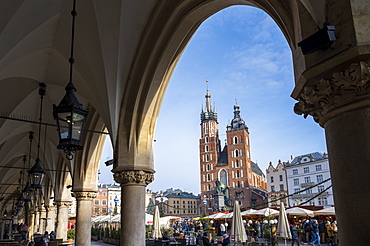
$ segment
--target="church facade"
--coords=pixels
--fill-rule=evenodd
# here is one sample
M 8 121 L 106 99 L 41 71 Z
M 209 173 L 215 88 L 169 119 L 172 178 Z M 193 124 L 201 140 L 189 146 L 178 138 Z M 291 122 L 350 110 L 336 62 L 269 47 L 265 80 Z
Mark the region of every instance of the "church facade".
M 242 208 L 256 207 L 260 208 L 268 205 L 258 205 L 267 202 L 267 185 L 265 176 L 257 164 L 251 161 L 249 131 L 245 121 L 240 117 L 240 105 L 234 105 L 234 116 L 232 120 L 226 127 L 226 140 L 225 145 L 222 149 L 219 133 L 216 109 L 211 107 L 211 96 L 208 91 L 205 96 L 206 103 L 200 114 L 201 122 L 201 137 L 199 141 L 200 161 L 200 182 L 201 198 L 203 203 L 204 213 L 209 213 L 217 211 L 225 211 L 230 209 L 237 200 Z

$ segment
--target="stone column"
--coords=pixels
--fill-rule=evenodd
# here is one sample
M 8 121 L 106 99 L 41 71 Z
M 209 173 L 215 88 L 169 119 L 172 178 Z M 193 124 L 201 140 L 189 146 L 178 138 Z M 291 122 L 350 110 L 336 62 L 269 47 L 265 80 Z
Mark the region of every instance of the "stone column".
M 44 234 L 46 229 L 46 209 L 43 207 L 42 206 L 39 210 L 40 217 L 39 218 L 39 230 L 41 234 Z M 48 231 L 49 233 L 51 232 L 49 231 Z
M 76 233 L 75 244 L 81 246 L 90 246 L 91 242 L 91 228 L 92 206 L 92 200 L 97 196 L 97 192 L 93 191 L 75 191 L 72 195 L 76 198 L 77 202 L 76 221 Z
M 114 178 L 116 182 L 121 184 L 121 231 L 120 246 L 124 246 L 145 245 L 145 192 L 146 186 L 154 180 L 154 176 L 152 172 L 141 170 L 126 170 L 122 171 L 114 172 Z
M 41 233 L 39 229 L 39 228 L 40 212 L 36 206 L 35 210 L 35 214 L 34 227 L 34 232 L 32 233 Z
M 68 216 L 68 209 L 72 204 L 72 202 L 70 201 L 55 201 L 55 205 L 57 205 L 57 214 L 56 233 L 56 238 L 60 239 L 61 237 L 63 240 L 67 240 L 67 236 Z
M 299 102 L 295 107 L 295 112 L 299 114 L 310 115 L 325 129 L 335 204 L 336 215 L 338 222 L 340 245 L 369 245 L 370 237 L 367 226 L 348 226 L 357 225 L 359 221 L 369 221 L 370 215 L 366 212 L 370 206 L 370 190 L 367 182 L 370 172 L 370 67 L 370 61 L 352 63 L 345 71 L 334 73 L 330 78 L 321 80 L 317 85 L 306 87 L 298 98 Z
M 32 209 L 30 209 L 29 212 L 29 217 L 30 215 L 28 227 L 27 237 L 29 240 L 33 240 L 33 236 L 35 229 L 35 211 Z
M 48 206 L 47 208 L 46 206 L 47 213 L 46 218 L 47 216 L 46 225 L 46 232 L 47 230 L 50 234 L 51 231 L 55 231 L 55 221 L 56 213 L 55 215 L 56 207 L 54 206 Z

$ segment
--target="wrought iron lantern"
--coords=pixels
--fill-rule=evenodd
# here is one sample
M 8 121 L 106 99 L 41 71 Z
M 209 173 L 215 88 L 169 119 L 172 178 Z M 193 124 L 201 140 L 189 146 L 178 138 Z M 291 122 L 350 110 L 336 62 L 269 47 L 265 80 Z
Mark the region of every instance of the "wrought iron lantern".
M 87 110 L 83 109 L 83 105 L 79 102 L 76 96 L 76 89 L 72 82 L 73 65 L 75 61 L 73 57 L 74 43 L 75 19 L 77 13 L 75 9 L 76 5 L 76 0 L 73 0 L 73 10 L 71 11 L 72 19 L 71 51 L 71 55 L 69 59 L 70 66 L 69 83 L 65 88 L 66 94 L 58 106 L 53 105 L 53 115 L 57 122 L 57 126 L 59 135 L 59 143 L 57 147 L 58 149 L 62 149 L 66 154 L 68 160 L 73 160 L 73 153 L 77 150 L 81 150 L 83 147 L 81 143 L 82 130 L 88 114 Z
M 33 190 L 32 189 L 30 186 L 30 185 L 27 181 L 27 183 L 24 189 L 23 190 L 21 195 L 24 202 L 30 202 L 31 200 Z
M 80 104 L 75 94 L 76 90 L 72 82 L 69 82 L 65 89 L 66 94 L 58 106 L 54 105 L 54 109 L 53 114 L 57 122 L 57 126 L 59 137 L 59 143 L 57 147 L 58 149 L 62 149 L 66 153 L 67 159 L 72 160 L 73 158 L 73 153 L 77 150 L 81 150 L 83 147 L 81 143 L 82 130 L 88 114 L 88 111 L 84 109 L 82 104 Z
M 32 188 L 37 189 L 42 188 L 42 182 L 45 174 L 45 170 L 43 168 L 41 164 L 40 157 L 40 145 L 42 117 L 43 99 L 46 93 L 46 86 L 43 82 L 39 84 L 39 88 L 40 102 L 41 100 L 40 107 L 39 128 L 38 140 L 37 151 L 37 157 L 34 166 L 28 171 Z
M 37 189 L 42 188 L 42 182 L 44 178 L 45 174 L 45 171 L 41 165 L 40 160 L 41 159 L 37 158 L 35 164 L 28 172 L 30 177 L 31 185 L 32 188 Z

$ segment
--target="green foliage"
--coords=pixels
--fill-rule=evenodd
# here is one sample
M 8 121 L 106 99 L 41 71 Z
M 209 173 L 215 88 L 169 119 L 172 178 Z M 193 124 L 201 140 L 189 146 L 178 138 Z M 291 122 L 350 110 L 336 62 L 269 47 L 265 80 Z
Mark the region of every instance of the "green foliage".
M 120 237 L 120 233 L 121 229 L 119 228 L 117 229 L 113 227 L 112 229 L 111 227 L 110 238 L 115 239 L 119 239 Z
M 110 236 L 110 230 L 108 226 L 107 228 L 105 228 L 104 232 L 104 236 L 105 238 L 109 238 Z
M 93 228 L 92 226 L 91 231 L 91 236 L 99 236 L 99 228 Z
M 172 236 L 174 232 L 174 228 L 170 227 L 171 228 L 161 228 L 162 233 L 163 232 L 168 232 L 166 233 L 170 236 Z
M 73 229 L 69 229 L 67 232 L 67 239 L 75 239 L 75 230 Z
M 150 232 L 154 231 L 153 230 L 153 226 L 151 225 L 146 225 L 145 234 L 147 239 L 148 238 L 150 237 Z

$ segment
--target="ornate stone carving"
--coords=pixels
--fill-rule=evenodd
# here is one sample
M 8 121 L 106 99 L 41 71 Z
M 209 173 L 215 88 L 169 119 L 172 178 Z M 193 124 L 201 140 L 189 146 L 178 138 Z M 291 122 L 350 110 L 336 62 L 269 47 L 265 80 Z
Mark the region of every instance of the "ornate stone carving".
M 334 73 L 331 79 L 323 79 L 319 81 L 319 83 L 313 86 L 305 86 L 298 99 L 299 102 L 295 104 L 294 111 L 297 114 L 302 115 L 306 118 L 310 114 L 316 122 L 319 122 L 320 118 L 328 113 L 332 110 L 355 102 L 362 101 L 370 98 L 370 60 L 351 64 L 345 71 Z
M 47 206 L 45 207 L 47 211 L 47 212 L 51 212 L 56 210 L 56 207 L 54 206 Z
M 72 193 L 72 196 L 76 198 L 76 200 L 90 200 L 94 199 L 97 195 L 97 192 L 93 191 L 76 191 Z
M 54 205 L 56 205 L 58 207 L 68 207 L 72 205 L 72 201 L 54 201 Z
M 122 185 L 132 184 L 141 185 L 145 185 L 145 186 L 149 184 L 154 181 L 154 177 L 153 173 L 141 170 L 124 170 L 126 171 L 121 171 L 114 173 L 114 180 Z

